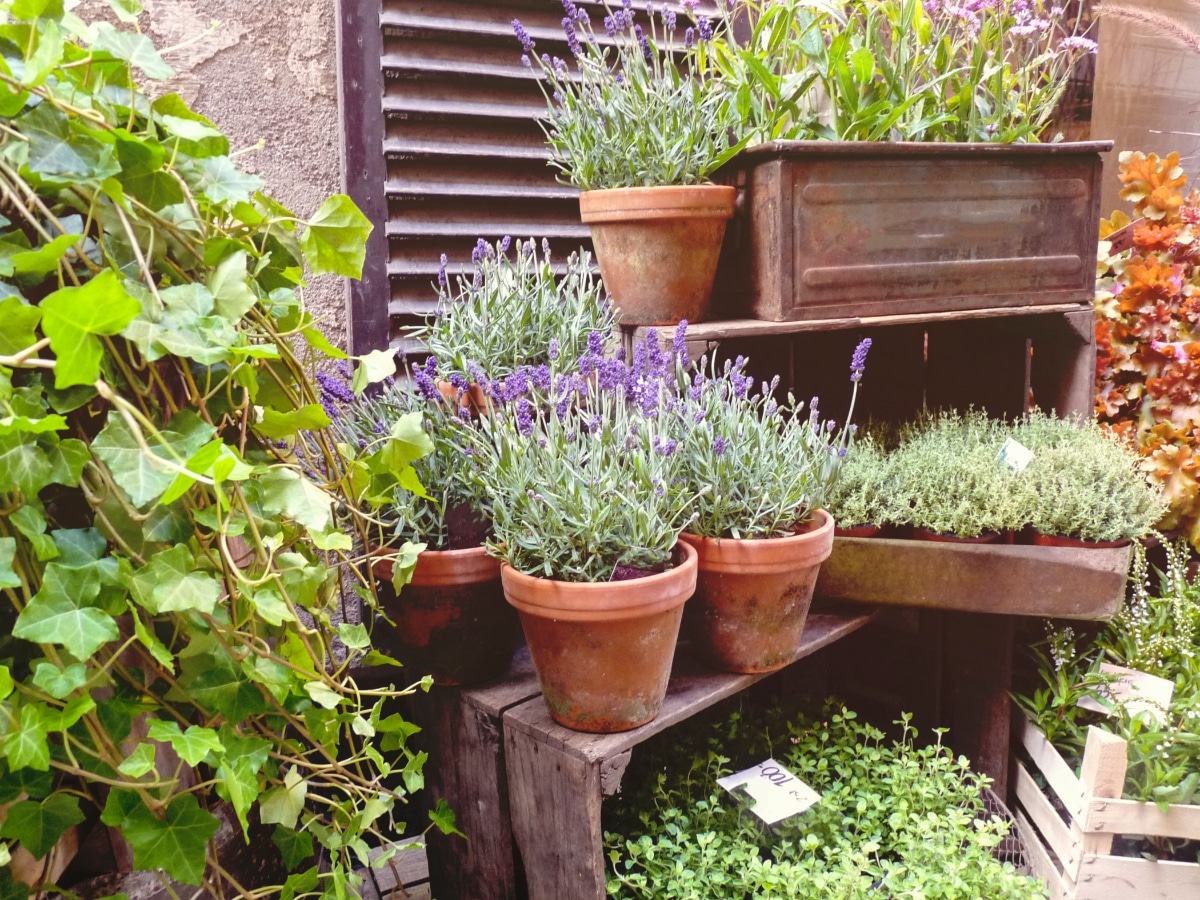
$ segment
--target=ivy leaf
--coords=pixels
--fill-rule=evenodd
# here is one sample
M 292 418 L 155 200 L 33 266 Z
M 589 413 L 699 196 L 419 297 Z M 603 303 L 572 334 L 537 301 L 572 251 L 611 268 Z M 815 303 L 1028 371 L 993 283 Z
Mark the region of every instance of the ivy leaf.
M 331 358 L 340 359 L 350 358 L 348 354 L 334 346 L 330 342 L 320 329 L 314 326 L 305 328 L 302 332 L 309 347 Z
M 37 340 L 35 329 L 42 316 L 40 309 L 26 304 L 15 296 L 0 298 L 0 355 L 13 355 L 34 344 Z
M 82 664 L 77 663 L 69 666 L 65 669 L 60 669 L 57 665 L 47 662 L 41 662 L 36 667 L 32 680 L 35 685 L 45 690 L 48 694 L 56 699 L 64 699 L 87 682 L 88 676 L 86 667 Z
M 258 176 L 241 171 L 228 156 L 216 156 L 199 160 L 198 164 L 201 174 L 199 183 L 201 191 L 214 203 L 238 203 L 247 202 L 251 194 L 261 189 L 264 185 L 263 179 Z
M 109 4 L 120 21 L 127 24 L 135 23 L 139 14 L 143 11 L 143 5 L 137 0 L 109 0 Z
M 365 649 L 371 646 L 371 640 L 364 625 L 357 623 L 344 623 L 338 626 L 338 635 L 346 646 L 353 649 Z
M 15 724 L 10 721 L 0 750 L 7 759 L 11 770 L 16 771 L 27 767 L 42 772 L 48 772 L 50 759 L 49 751 L 46 707 L 38 703 L 27 703 L 19 708 L 19 722 Z
M 0 700 L 7 698 L 12 692 L 15 686 L 9 670 L 6 666 L 0 665 Z
M 260 806 L 260 818 L 263 824 L 278 824 L 290 830 L 295 828 L 297 820 L 305 805 L 308 787 L 302 776 L 294 768 L 288 770 L 284 778 L 284 785 L 273 787 L 262 795 Z
M 297 620 L 278 591 L 272 586 L 263 587 L 252 591 L 248 586 L 242 585 L 242 595 L 251 601 L 259 615 L 268 623 L 275 626 L 279 626 L 286 622 L 293 622 Z
M 360 279 L 365 259 L 365 243 L 374 226 L 346 195 L 336 195 L 327 199 L 317 211 L 300 240 L 301 247 L 314 274 L 336 274 Z
M 429 812 L 429 818 L 438 828 L 442 834 L 453 834 L 466 837 L 456 826 L 456 816 L 444 798 L 440 798 L 436 808 Z
M 175 472 L 165 470 L 162 460 L 175 461 L 157 439 L 149 438 L 146 442 L 153 452 L 153 458 L 144 452 L 123 417 L 115 411 L 110 411 L 107 425 L 92 442 L 92 449 L 96 456 L 108 465 L 114 479 L 135 506 L 142 508 L 164 493 L 175 478 Z M 161 440 L 184 461 L 211 439 L 216 430 L 188 409 L 173 417 L 167 429 L 160 432 Z
M 36 859 L 43 859 L 68 829 L 84 821 L 85 817 L 80 808 L 78 798 L 64 793 L 56 793 L 41 801 L 25 801 L 15 804 L 7 810 L 5 819 L 0 825 L 0 837 L 15 839 Z
M 396 352 L 389 349 L 372 351 L 358 358 L 359 365 L 354 374 L 352 382 L 352 388 L 355 394 L 361 396 L 369 384 L 378 382 L 389 376 L 394 376 L 396 371 Z
M 279 412 L 268 407 L 263 409 L 262 420 L 254 426 L 256 431 L 269 438 L 278 439 L 290 436 L 301 430 L 316 430 L 329 426 L 333 422 L 320 404 L 311 404 L 289 412 Z
M 65 646 L 76 659 L 89 659 L 103 644 L 119 639 L 119 631 L 113 617 L 99 609 L 84 605 L 99 593 L 99 576 L 95 569 L 68 569 L 52 562 L 47 568 L 42 588 L 18 616 L 12 632 L 14 636 L 34 642 Z M 73 572 L 72 577 L 64 576 L 52 581 L 51 572 Z
M 248 256 L 245 251 L 237 251 L 221 261 L 207 279 L 207 285 L 214 299 L 216 313 L 232 322 L 240 320 L 255 304 L 256 298 L 253 292 L 247 284 L 247 266 Z
M 182 759 L 192 766 L 200 765 L 211 753 L 220 755 L 225 749 L 215 730 L 194 725 L 190 726 L 186 731 L 182 731 L 176 722 L 157 719 L 152 719 L 149 726 L 148 737 L 152 740 L 169 743 Z
M 296 471 L 280 466 L 273 466 L 260 480 L 263 490 L 263 509 L 269 514 L 285 514 L 313 532 L 324 532 L 329 528 L 333 520 L 330 497 L 309 480 Z
M 166 79 L 174 76 L 176 71 L 161 58 L 149 37 L 134 32 L 119 30 L 108 24 L 102 22 L 95 25 L 94 49 L 108 52 L 115 57 L 141 69 L 149 79 Z
M 313 843 L 311 835 L 306 833 L 298 833 L 292 829 L 281 826 L 277 826 L 272 836 L 272 841 L 280 851 L 286 868 L 290 871 L 303 861 L 313 855 Z
M 162 869 L 175 880 L 192 885 L 200 885 L 204 874 L 206 845 L 219 829 L 220 821 L 200 807 L 194 795 L 185 794 L 176 798 L 167 806 L 165 821 L 159 820 L 143 805 L 131 812 L 122 834 L 133 848 L 135 867 L 140 870 Z
M 39 282 L 52 272 L 56 271 L 60 262 L 67 253 L 84 239 L 84 234 L 63 234 L 36 249 L 16 254 L 11 257 L 15 275 L 27 277 L 30 282 Z
M 57 358 L 55 370 L 55 387 L 60 389 L 74 385 L 94 383 L 99 376 L 103 347 L 98 335 L 118 335 L 141 310 L 141 305 L 125 288 L 120 277 L 113 269 L 106 270 L 81 287 L 63 288 L 47 296 L 39 305 L 43 316 L 42 327 Z
M 144 625 L 132 606 L 129 610 L 133 620 L 135 636 L 149 651 L 155 660 L 165 667 L 173 667 L 174 657 L 166 647 L 153 632 Z
M 28 139 L 27 169 L 44 180 L 56 184 L 84 183 L 97 185 L 121 171 L 112 148 L 91 135 L 83 125 L 75 125 L 51 104 L 43 103 L 21 117 L 23 131 Z
M 259 688 L 247 678 L 223 650 L 180 658 L 182 673 L 179 679 L 179 685 L 183 692 L 168 694 L 173 699 L 190 698 L 207 710 L 221 713 L 230 722 L 237 723 L 252 715 L 260 714 L 266 710 L 266 703 Z
M 315 703 L 325 709 L 333 709 L 341 703 L 344 698 L 336 692 L 329 688 L 325 683 L 318 681 L 309 681 L 304 684 L 304 689 Z
M 0 900 L 28 900 L 30 889 L 27 885 L 15 879 L 11 873 L 10 867 L 6 865 L 0 869 Z M 288 900 L 293 900 L 289 896 Z
M 153 555 L 148 563 L 135 573 L 130 586 L 133 597 L 143 608 L 156 615 L 161 613 L 198 611 L 210 615 L 222 593 L 222 586 L 211 575 L 197 571 L 194 557 L 186 545 L 177 545 Z
M 17 488 L 27 497 L 34 496 L 51 481 L 53 468 L 45 452 L 33 442 L 32 437 L 20 432 L 9 435 L 0 435 L 0 491 L 8 491 Z
M 151 770 L 155 764 L 156 749 L 154 744 L 140 742 L 133 752 L 127 759 L 118 766 L 118 771 L 132 778 L 139 778 Z
M 12 537 L 0 537 L 0 588 L 20 588 L 22 581 L 13 569 L 16 547 L 16 540 Z

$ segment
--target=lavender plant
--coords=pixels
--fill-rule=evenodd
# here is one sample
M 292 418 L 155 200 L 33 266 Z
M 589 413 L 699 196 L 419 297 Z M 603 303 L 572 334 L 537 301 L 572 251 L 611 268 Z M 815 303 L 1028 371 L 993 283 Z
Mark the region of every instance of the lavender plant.
M 480 486 L 491 492 L 495 538 L 488 549 L 521 573 L 571 582 L 600 582 L 668 568 L 680 532 L 691 522 L 697 489 L 680 478 L 680 459 L 659 415 L 670 401 L 670 383 L 661 369 L 650 368 L 648 346 L 658 341 L 651 333 L 629 366 L 618 357 L 605 358 L 598 333 L 577 372 L 553 373 L 550 391 L 537 390 L 497 408 L 472 431 L 472 450 L 481 465 L 472 471 Z
M 697 500 L 697 517 L 688 530 L 705 537 L 744 539 L 784 537 L 795 533 L 828 498 L 852 439 L 853 427 L 846 423 L 839 431 L 833 421 L 821 421 L 815 397 L 806 414 L 790 393 L 782 405 L 774 400 L 778 377 L 753 392 L 753 379 L 743 373 L 746 360 L 741 357 L 718 370 L 715 359 L 693 371 L 690 383 L 682 384 L 675 418 L 684 478 L 708 488 Z M 852 357 L 851 374 L 854 389 L 847 420 L 851 417 L 871 340 L 863 339 Z
M 583 190 L 631 187 L 699 184 L 744 146 L 729 137 L 740 130 L 740 116 L 714 79 L 693 78 L 679 58 L 713 36 L 713 24 L 703 17 L 677 41 L 677 15 L 665 9 L 657 21 L 648 15 L 648 27 L 635 23 L 631 0 L 614 9 L 605 3 L 605 39 L 597 39 L 587 12 L 570 0 L 562 0 L 566 15 L 561 21 L 574 63 L 536 52 L 535 43 L 518 19 L 511 25 L 522 45 L 524 65 L 538 68 L 549 111 L 542 125 L 555 156 L 550 163 L 560 170 L 563 180 Z
M 540 252 L 534 240 L 516 242 L 515 254 L 511 255 L 512 239 L 507 236 L 493 246 L 480 238 L 472 254 L 474 269 L 471 279 L 459 274 L 451 285 L 444 256 L 438 282 L 439 301 L 437 313 L 428 327 L 415 333 L 438 359 L 445 377 L 459 376 L 470 381 L 481 381 L 480 372 L 493 379 L 504 379 L 523 366 L 541 366 L 561 357 L 572 363 L 584 353 L 587 336 L 595 331 L 608 339 L 614 328 L 615 314 L 600 282 L 593 275 L 590 254 L 585 251 L 570 254 L 560 278 L 553 272 L 549 242 L 543 241 Z
M 787 138 L 924 141 L 1037 141 L 1047 128 L 1078 59 L 1098 48 L 1081 30 L 1083 1 L 1019 0 L 738 0 L 729 16 L 747 14 L 758 23 L 749 42 L 735 45 L 727 26 L 712 44 L 699 52 L 701 71 L 719 73 L 716 83 L 733 95 L 756 139 Z M 821 110 L 819 122 L 811 113 Z

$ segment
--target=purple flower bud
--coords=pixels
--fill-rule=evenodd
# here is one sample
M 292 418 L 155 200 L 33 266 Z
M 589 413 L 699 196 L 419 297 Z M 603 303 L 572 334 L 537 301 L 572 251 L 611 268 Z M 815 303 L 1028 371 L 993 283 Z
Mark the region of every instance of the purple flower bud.
M 643 57 L 648 64 L 652 64 L 654 60 L 654 55 L 648 37 L 645 33 L 641 25 L 637 23 L 634 27 L 635 37 L 641 46 Z
M 530 382 L 537 391 L 545 393 L 550 390 L 552 377 L 550 368 L 545 365 L 541 365 L 532 369 L 530 376 Z
M 695 44 L 695 29 L 689 26 L 685 31 L 684 36 L 684 48 L 689 49 Z
M 532 68 L 532 62 L 530 56 L 527 54 L 522 54 L 521 59 L 522 65 L 527 68 Z
M 533 429 L 532 416 L 532 407 L 528 399 L 522 398 L 517 409 L 517 428 L 519 433 L 525 436 L 531 435 Z
M 810 412 L 809 421 L 814 424 L 817 423 L 819 417 L 818 402 L 818 397 L 814 396 L 810 403 Z
M 440 395 L 436 388 L 432 379 L 422 368 L 416 368 L 413 373 L 413 378 L 417 385 L 419 392 L 424 399 L 428 401 L 435 401 L 439 399 Z
M 469 390 L 469 384 L 466 378 L 462 375 L 458 373 L 454 373 L 449 376 L 450 383 L 461 393 Z
M 448 263 L 448 258 L 446 254 L 441 254 L 438 275 L 438 283 L 440 287 L 446 287 L 448 283 L 446 268 Z
M 518 19 L 514 18 L 511 22 L 512 27 L 525 52 L 530 53 L 534 50 L 535 46 L 534 42 Z
M 499 252 L 502 254 L 506 254 L 510 248 L 512 239 L 511 235 L 505 235 L 500 243 Z
M 706 42 L 712 40 L 714 34 L 712 25 L 709 19 L 704 16 L 700 16 L 697 20 L 698 35 L 701 42 Z
M 726 439 L 722 436 L 718 435 L 713 442 L 713 447 L 714 455 L 718 457 L 722 456 L 726 449 Z
M 677 21 L 677 17 L 675 11 L 671 10 L 668 10 L 665 15 L 664 20 L 665 27 L 667 31 L 673 31 L 676 29 Z
M 870 337 L 862 339 L 856 348 L 852 357 L 851 367 L 851 376 L 850 380 L 855 383 L 860 382 L 864 372 L 866 359 L 868 352 L 872 345 L 872 341 Z
M 551 338 L 548 345 L 548 356 L 551 361 L 555 361 L 559 358 L 560 352 L 559 342 L 557 338 Z
M 594 356 L 602 356 L 604 349 L 604 335 L 598 331 L 590 331 L 587 337 L 587 352 Z
M 461 406 L 458 411 L 458 414 L 461 421 L 470 424 L 472 421 L 472 413 L 469 406 Z
M 673 356 L 677 359 L 680 364 L 686 365 L 688 361 L 688 355 L 686 345 L 686 334 L 689 322 L 685 319 L 679 322 L 673 338 L 672 351 Z
M 582 56 L 583 52 L 576 31 L 575 22 L 573 17 L 567 16 L 560 21 L 567 40 L 568 48 L 572 55 L 577 58 Z

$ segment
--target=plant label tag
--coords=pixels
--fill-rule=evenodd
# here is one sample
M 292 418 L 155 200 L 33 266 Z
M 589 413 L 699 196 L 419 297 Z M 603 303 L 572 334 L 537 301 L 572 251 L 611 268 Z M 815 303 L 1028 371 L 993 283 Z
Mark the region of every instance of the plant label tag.
M 1015 474 L 1021 474 L 1028 466 L 1035 456 L 1033 452 L 1009 436 L 1004 442 L 997 455 L 998 461 L 1007 469 Z
M 1113 705 L 1123 705 L 1131 717 L 1145 711 L 1155 723 L 1161 726 L 1164 713 L 1171 705 L 1175 682 L 1136 670 L 1106 663 L 1100 665 L 1100 673 L 1115 678 L 1104 690 Z M 1114 710 L 1107 708 L 1093 697 L 1084 697 L 1076 704 L 1081 708 L 1112 715 Z
M 718 784 L 731 793 L 744 791 L 754 802 L 750 810 L 769 826 L 805 811 L 821 799 L 820 795 L 773 759 L 769 759 L 751 768 L 719 779 Z

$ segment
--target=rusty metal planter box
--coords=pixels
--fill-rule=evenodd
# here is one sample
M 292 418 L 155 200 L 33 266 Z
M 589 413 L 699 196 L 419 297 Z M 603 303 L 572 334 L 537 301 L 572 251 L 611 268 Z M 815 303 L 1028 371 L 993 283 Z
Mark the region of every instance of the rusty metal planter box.
M 775 321 L 936 312 L 1091 301 L 1094 290 L 1094 264 L 1098 235 L 1101 165 L 1099 153 L 1111 149 L 1111 142 L 1012 145 L 779 141 L 748 148 L 723 169 L 716 180 L 739 186 L 738 214 L 726 246 L 718 300 L 725 314 Z

